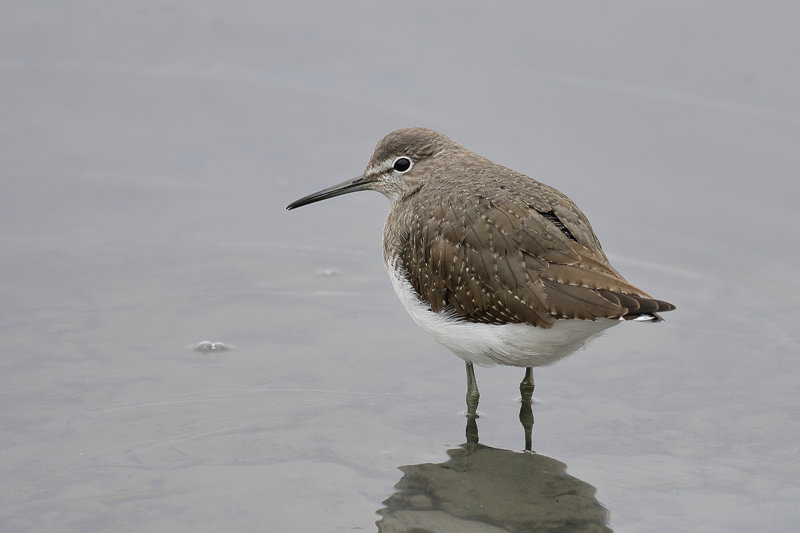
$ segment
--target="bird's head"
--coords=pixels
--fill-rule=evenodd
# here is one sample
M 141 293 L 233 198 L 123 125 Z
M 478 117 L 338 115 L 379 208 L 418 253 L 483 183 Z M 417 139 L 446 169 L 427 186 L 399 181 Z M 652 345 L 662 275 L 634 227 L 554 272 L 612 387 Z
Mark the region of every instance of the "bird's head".
M 445 154 L 462 148 L 447 137 L 432 130 L 417 127 L 398 130 L 387 135 L 377 145 L 364 172 L 359 176 L 311 194 L 295 201 L 287 206 L 289 210 L 340 195 L 363 190 L 374 190 L 380 192 L 394 202 L 418 189 L 423 183 L 437 159 Z

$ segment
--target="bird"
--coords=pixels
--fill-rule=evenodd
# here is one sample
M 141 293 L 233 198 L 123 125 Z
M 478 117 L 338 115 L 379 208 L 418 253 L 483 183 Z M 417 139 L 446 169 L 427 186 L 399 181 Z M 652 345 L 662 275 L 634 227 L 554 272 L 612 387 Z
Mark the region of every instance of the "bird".
M 586 216 L 569 197 L 552 187 L 470 151 L 441 133 L 417 126 L 391 132 L 377 144 L 363 174 L 299 199 L 286 206 L 288 210 L 356 191 L 369 190 L 380 192 L 392 202 L 383 231 L 383 257 L 395 293 L 417 325 L 466 363 L 468 412 L 475 414 L 480 396 L 473 366 L 505 365 L 526 368 L 520 388 L 524 400 L 530 400 L 534 389 L 533 368 L 551 364 L 574 353 L 609 328 L 626 321 L 661 322 L 660 313 L 675 309 L 674 304 L 654 298 L 627 281 L 611 264 Z

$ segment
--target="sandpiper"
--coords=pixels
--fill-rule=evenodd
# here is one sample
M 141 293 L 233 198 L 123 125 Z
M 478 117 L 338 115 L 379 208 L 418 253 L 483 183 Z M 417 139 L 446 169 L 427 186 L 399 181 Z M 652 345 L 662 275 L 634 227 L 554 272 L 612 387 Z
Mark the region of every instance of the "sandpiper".
M 567 196 L 549 186 L 471 152 L 440 133 L 425 128 L 407 128 L 390 133 L 379 142 L 363 174 L 290 203 L 288 210 L 343 194 L 364 190 L 376 190 L 392 201 L 383 236 L 384 260 L 396 294 L 416 323 L 467 363 L 467 406 L 474 415 L 479 396 L 472 363 L 484 366 L 500 364 L 527 368 L 520 388 L 524 400 L 533 394 L 532 367 L 548 365 L 575 352 L 606 329 L 626 320 L 653 322 L 662 321 L 657 313 L 674 309 L 673 304 L 653 298 L 628 282 L 612 267 L 585 215 Z

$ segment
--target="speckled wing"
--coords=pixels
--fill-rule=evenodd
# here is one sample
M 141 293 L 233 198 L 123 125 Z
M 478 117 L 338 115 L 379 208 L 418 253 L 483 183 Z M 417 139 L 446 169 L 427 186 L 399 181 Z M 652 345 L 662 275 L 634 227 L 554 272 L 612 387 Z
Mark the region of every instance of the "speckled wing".
M 402 266 L 417 294 L 430 305 L 434 312 L 449 311 L 468 321 L 496 324 L 523 323 L 548 328 L 559 318 L 595 319 L 602 318 L 630 318 L 673 308 L 670 304 L 653 299 L 626 281 L 609 263 L 587 219 L 570 200 L 557 191 L 526 177 L 529 195 L 512 195 L 490 183 L 462 193 L 433 194 L 421 191 L 424 201 L 417 196 L 412 210 L 399 206 L 394 216 L 403 222 L 404 230 L 395 243 Z

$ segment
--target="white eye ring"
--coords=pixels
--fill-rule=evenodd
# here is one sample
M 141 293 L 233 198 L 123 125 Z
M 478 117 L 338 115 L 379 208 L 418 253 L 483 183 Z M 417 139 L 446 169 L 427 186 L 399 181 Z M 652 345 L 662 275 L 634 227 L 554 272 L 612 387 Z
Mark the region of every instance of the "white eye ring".
M 409 157 L 405 156 L 401 156 L 393 161 L 392 167 L 396 172 L 402 173 L 407 172 L 413 166 L 413 162 Z

